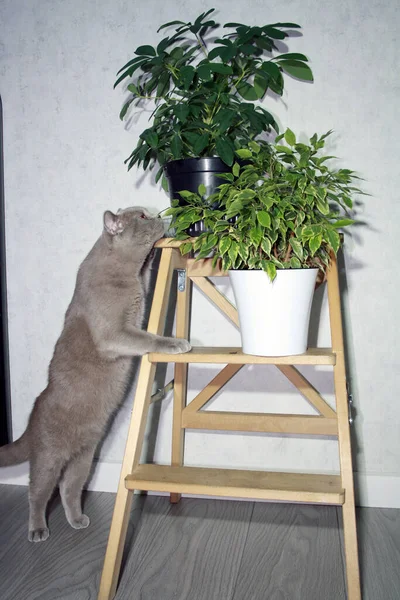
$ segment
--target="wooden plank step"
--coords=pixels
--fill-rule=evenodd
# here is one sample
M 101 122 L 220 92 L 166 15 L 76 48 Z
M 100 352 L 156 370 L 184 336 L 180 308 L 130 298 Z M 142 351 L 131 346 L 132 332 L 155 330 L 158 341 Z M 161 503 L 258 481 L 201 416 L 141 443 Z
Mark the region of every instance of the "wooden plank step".
M 223 347 L 194 347 L 190 352 L 182 354 L 151 353 L 148 355 L 151 363 L 204 363 L 227 364 L 273 364 L 277 365 L 281 364 L 288 365 L 336 365 L 336 357 L 331 348 L 309 348 L 306 353 L 299 355 L 272 357 L 256 356 L 243 353 L 241 348 Z
M 146 464 L 141 464 L 134 469 L 133 473 L 125 478 L 126 489 L 135 490 L 203 495 L 277 501 L 331 504 L 339 505 L 344 503 L 344 491 L 342 487 L 340 476 L 331 475 L 288 473 L 242 470 L 189 467 L 177 467 Z

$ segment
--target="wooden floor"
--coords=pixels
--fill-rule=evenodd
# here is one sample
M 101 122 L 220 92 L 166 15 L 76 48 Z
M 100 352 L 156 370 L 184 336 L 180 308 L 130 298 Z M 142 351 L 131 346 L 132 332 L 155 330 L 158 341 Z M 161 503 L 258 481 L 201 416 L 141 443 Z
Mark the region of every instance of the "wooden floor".
M 116 598 L 120 600 L 345 600 L 345 591 L 339 510 L 333 507 L 213 500 L 183 499 L 179 505 L 171 505 L 166 497 L 135 497 L 121 580 Z M 51 503 L 49 520 L 51 536 L 44 544 L 30 544 L 27 540 L 27 491 L 25 487 L 0 485 L 0 600 L 96 600 L 97 592 L 114 500 L 114 494 L 90 492 L 85 495 L 85 510 L 91 518 L 91 525 L 87 530 L 74 531 L 66 522 L 58 497 Z M 363 600 L 400 600 L 400 509 L 359 509 L 358 516 L 363 592 Z

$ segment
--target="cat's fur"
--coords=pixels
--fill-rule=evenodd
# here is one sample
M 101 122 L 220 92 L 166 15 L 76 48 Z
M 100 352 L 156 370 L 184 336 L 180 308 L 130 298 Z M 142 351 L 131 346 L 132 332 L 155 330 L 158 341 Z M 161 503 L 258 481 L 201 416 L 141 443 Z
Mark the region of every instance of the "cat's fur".
M 54 488 L 60 479 L 60 492 L 67 519 L 73 528 L 83 528 L 89 526 L 89 518 L 81 511 L 81 491 L 89 473 L 94 453 L 112 415 L 125 395 L 133 357 L 150 352 L 178 353 L 190 351 L 190 345 L 186 340 L 156 336 L 141 330 L 146 289 L 148 285 L 153 245 L 164 233 L 162 220 L 151 217 L 144 209 L 135 207 L 117 213 L 105 212 L 103 233 L 79 268 L 74 295 L 65 316 L 64 327 L 56 345 L 49 369 L 48 385 L 36 400 L 25 433 L 15 442 L 0 448 L 0 466 L 6 466 L 30 460 L 29 515 L 29 541 L 45 541 L 49 534 L 45 516 L 46 506 Z

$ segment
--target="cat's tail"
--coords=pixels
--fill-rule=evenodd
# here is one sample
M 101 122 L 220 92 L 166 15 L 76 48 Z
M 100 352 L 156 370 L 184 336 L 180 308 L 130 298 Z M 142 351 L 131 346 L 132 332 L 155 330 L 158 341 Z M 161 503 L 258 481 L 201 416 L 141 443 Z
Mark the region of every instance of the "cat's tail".
M 4 446 L 0 447 L 0 467 L 10 466 L 22 463 L 29 460 L 29 449 L 28 430 L 26 430 L 19 439 L 11 443 Z

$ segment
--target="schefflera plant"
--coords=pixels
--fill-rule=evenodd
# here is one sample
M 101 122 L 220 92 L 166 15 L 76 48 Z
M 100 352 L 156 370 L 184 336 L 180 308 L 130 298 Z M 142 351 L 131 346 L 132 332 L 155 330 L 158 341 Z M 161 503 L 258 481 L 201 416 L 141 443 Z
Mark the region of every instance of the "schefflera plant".
M 255 26 L 238 23 L 225 23 L 222 28 L 213 18 L 214 8 L 200 15 L 192 22 L 177 20 L 162 25 L 157 32 L 177 25 L 173 34 L 162 38 L 157 46 L 141 45 L 135 51 L 135 56 L 119 70 L 115 87 L 128 81 L 127 90 L 131 93 L 119 114 L 122 120 L 132 105 L 150 109 L 149 125 L 140 135 L 136 146 L 126 161 L 129 171 L 135 164 L 145 170 L 159 164 L 156 181 L 163 175 L 163 167 L 168 161 L 185 158 L 217 156 L 231 167 L 235 158 L 234 152 L 262 134 L 278 127 L 273 115 L 260 104 L 269 90 L 282 97 L 285 74 L 309 83 L 314 79 L 306 55 L 279 51 L 279 43 L 289 38 L 290 30 L 301 29 L 297 23 L 277 23 Z
M 182 255 L 196 250 L 198 259 L 213 255 L 214 266 L 220 258 L 224 269 L 263 269 L 272 281 L 276 277 L 277 269 L 319 268 L 323 273 L 329 265 L 332 251 L 335 256 L 342 242 L 339 231 L 353 224 L 350 212 L 353 207 L 352 197 L 362 191 L 352 184 L 358 178 L 353 171 L 345 168 L 333 169 L 325 163 L 334 157 L 320 154 L 331 131 L 321 136 L 313 135 L 308 144 L 298 143 L 293 132 L 288 128 L 285 133 L 277 137 L 274 144 L 250 142 L 246 147 L 235 151 L 242 164 L 235 162 L 230 173 L 220 175 L 225 181 L 219 188 L 217 193 L 205 200 L 203 196 L 205 190 L 200 186 L 197 194 L 186 191 L 180 193 L 188 204 L 179 207 L 175 201 L 166 214 L 171 216 L 176 239 L 185 241 L 181 246 Z M 189 239 L 185 229 L 200 219 L 204 220 L 207 231 L 195 239 Z

